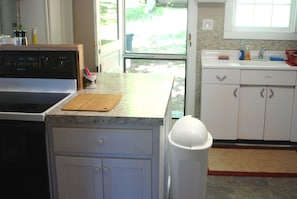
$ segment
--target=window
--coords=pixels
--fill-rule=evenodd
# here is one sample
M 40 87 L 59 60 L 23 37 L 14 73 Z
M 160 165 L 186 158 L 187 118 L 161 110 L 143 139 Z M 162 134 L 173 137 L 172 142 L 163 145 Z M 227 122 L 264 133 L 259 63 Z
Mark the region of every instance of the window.
M 226 0 L 225 9 L 225 23 L 224 38 L 229 39 L 261 39 L 284 40 L 297 40 L 297 35 L 296 31 L 297 25 L 296 15 L 297 9 L 296 0 Z

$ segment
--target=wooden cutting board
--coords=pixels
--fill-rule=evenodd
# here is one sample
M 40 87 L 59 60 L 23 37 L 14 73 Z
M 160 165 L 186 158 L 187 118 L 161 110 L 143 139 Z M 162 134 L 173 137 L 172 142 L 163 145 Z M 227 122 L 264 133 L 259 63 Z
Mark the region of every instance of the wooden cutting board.
M 106 112 L 111 110 L 118 104 L 122 97 L 122 95 L 118 94 L 80 94 L 63 106 L 62 110 L 73 111 L 95 111 Z

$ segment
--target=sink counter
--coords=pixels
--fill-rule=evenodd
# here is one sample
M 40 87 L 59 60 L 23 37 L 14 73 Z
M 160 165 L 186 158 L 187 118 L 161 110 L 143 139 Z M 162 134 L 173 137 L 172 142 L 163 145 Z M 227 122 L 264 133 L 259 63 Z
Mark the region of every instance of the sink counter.
M 244 69 L 275 70 L 297 70 L 297 67 L 288 65 L 285 61 L 270 61 L 268 56 L 284 57 L 284 52 L 280 51 L 267 51 L 263 60 L 256 59 L 257 55 L 257 51 L 251 51 L 251 54 L 252 60 L 238 60 L 239 55 L 239 51 L 235 50 L 203 50 L 201 56 L 202 67 L 204 68 L 231 69 Z M 229 57 L 229 60 L 219 60 L 218 57 L 220 55 L 224 55 Z
M 210 51 L 204 50 L 201 55 L 202 64 L 201 79 L 201 120 L 208 128 L 214 139 L 231 140 L 249 140 L 272 141 L 289 141 L 296 142 L 297 138 L 297 113 L 297 67 L 286 64 L 285 61 L 270 61 L 269 57 L 278 58 L 285 58 L 284 52 L 266 51 L 262 60 L 257 60 L 258 52 L 251 51 L 252 60 L 239 60 L 239 51 Z M 218 60 L 218 57 L 227 59 L 229 60 Z
M 288 65 L 285 61 L 243 61 L 237 60 L 239 61 L 231 60 L 203 60 L 202 58 L 202 66 L 203 68 L 207 68 L 228 69 L 250 69 L 269 70 L 291 70 L 296 71 L 297 67 Z
M 84 123 L 85 122 L 91 122 L 107 124 L 117 124 L 138 123 L 152 125 L 150 124 L 162 125 L 164 117 L 170 101 L 174 77 L 171 75 L 144 74 L 118 73 L 110 74 L 112 73 L 99 73 L 96 80 L 97 88 L 93 89 L 85 89 L 77 92 L 73 97 L 83 93 L 114 94 L 122 94 L 122 98 L 112 111 L 106 112 L 76 111 L 61 111 L 62 107 L 72 98 L 56 107 L 48 113 L 46 117 L 47 121 L 59 121 Z

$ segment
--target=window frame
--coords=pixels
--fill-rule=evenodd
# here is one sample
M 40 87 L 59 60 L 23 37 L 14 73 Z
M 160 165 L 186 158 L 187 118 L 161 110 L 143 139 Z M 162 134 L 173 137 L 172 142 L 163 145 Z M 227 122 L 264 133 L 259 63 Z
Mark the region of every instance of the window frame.
M 260 29 L 256 32 L 256 28 L 251 29 L 244 29 L 246 28 L 238 29 L 234 27 L 233 28 L 233 23 L 235 15 L 235 11 L 234 7 L 236 2 L 235 0 L 226 0 L 225 7 L 224 35 L 224 39 L 251 39 L 272 40 L 297 40 L 297 14 L 296 1 L 292 2 L 293 9 L 292 11 L 291 18 L 293 17 L 292 27 L 291 28 L 292 32 L 291 32 L 277 31 L 279 32 L 269 30 L 265 31 L 264 31 Z

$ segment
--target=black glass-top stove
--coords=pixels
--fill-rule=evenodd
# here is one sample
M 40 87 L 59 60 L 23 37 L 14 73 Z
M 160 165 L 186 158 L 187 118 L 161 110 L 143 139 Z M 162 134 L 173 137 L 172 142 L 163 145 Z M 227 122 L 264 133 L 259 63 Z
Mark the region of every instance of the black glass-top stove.
M 0 92 L 0 112 L 11 112 L 32 113 L 41 113 L 45 111 L 61 100 L 68 96 L 71 93 L 51 93 L 45 92 L 47 93 L 23 92 Z

